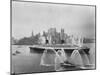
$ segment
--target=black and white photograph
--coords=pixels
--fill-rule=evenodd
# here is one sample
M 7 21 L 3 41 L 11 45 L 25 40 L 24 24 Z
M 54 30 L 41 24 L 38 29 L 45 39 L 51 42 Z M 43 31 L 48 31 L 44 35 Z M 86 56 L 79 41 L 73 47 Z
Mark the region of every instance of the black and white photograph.
M 12 0 L 11 3 L 11 73 L 12 75 L 23 74 L 32 74 L 37 73 L 54 72 L 74 71 L 85 70 L 95 70 L 96 68 L 96 7 L 95 5 L 91 5 L 71 4 L 63 3 L 43 2 L 32 1 L 16 0 Z

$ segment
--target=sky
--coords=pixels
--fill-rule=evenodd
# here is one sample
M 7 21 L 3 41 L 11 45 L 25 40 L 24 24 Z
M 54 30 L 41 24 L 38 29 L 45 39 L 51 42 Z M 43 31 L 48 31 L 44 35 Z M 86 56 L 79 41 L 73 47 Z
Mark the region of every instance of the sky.
M 42 34 L 43 31 L 48 31 L 49 28 L 56 28 L 59 33 L 62 27 L 63 29 L 64 27 L 65 33 L 66 33 L 70 35 L 75 35 L 82 36 L 90 38 L 94 38 L 95 36 L 95 7 L 91 6 L 85 6 L 73 5 L 53 4 L 42 3 L 28 2 L 23 2 L 13 1 L 12 4 L 12 36 L 17 39 L 24 38 L 22 37 L 27 37 L 31 36 L 32 31 L 33 31 L 35 35 L 36 34 L 40 32 Z

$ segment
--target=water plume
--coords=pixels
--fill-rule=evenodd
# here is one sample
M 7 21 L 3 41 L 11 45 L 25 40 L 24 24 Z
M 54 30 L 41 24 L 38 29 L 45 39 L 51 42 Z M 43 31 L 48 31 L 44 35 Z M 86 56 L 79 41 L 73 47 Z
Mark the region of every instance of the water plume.
M 49 66 L 54 66 L 55 64 L 56 51 L 53 49 L 46 49 L 45 51 L 44 49 L 43 56 L 42 54 L 40 65 Z
M 89 65 L 90 63 L 89 59 L 87 55 L 84 51 L 85 50 L 81 50 L 78 52 L 80 52 L 82 60 L 83 60 L 83 65 L 86 66 L 84 65 Z
M 55 69 L 56 71 L 60 71 L 64 69 L 61 67 L 61 63 L 64 63 L 67 59 L 67 55 L 65 53 L 64 49 L 60 49 L 62 50 L 58 50 L 56 53 L 55 65 Z
M 81 56 L 78 50 L 74 50 L 71 55 L 69 62 L 77 66 L 83 66 L 83 61 Z

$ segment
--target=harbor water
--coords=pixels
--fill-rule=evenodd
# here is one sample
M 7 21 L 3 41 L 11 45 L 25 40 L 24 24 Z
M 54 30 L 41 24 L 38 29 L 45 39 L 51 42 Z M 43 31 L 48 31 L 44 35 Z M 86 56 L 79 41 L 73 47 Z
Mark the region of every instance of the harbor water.
M 54 65 L 48 66 L 44 66 L 40 64 L 43 53 L 38 53 L 30 52 L 30 48 L 29 47 L 31 46 L 27 45 L 12 45 L 12 55 L 11 59 L 13 60 L 11 60 L 12 66 L 11 64 L 12 68 L 12 73 L 28 73 L 43 72 L 48 72 L 55 71 L 55 66 Z M 83 44 L 90 48 L 89 55 L 87 57 L 89 58 L 86 60 L 89 60 L 89 64 L 90 64 L 94 65 L 95 63 L 95 43 L 91 43 L 87 44 Z M 65 53 L 67 54 L 67 59 L 70 59 L 71 56 L 72 58 L 75 52 L 71 54 L 73 54 L 73 55 Z M 65 70 L 71 70 L 70 67 Z M 17 51 L 18 51 L 17 54 L 13 54 Z M 81 58 L 80 59 L 81 61 Z

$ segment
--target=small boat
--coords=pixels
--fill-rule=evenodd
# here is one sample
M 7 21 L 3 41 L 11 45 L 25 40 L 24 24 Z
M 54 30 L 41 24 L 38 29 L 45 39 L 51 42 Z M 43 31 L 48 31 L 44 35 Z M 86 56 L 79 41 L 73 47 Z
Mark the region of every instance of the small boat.
M 16 54 L 17 53 L 13 53 L 11 54 L 15 56 Z
M 20 52 L 18 51 L 16 51 L 16 54 L 20 54 Z
M 14 56 L 21 53 L 22 52 L 20 52 L 16 50 L 14 53 L 11 54 L 14 55 Z

